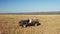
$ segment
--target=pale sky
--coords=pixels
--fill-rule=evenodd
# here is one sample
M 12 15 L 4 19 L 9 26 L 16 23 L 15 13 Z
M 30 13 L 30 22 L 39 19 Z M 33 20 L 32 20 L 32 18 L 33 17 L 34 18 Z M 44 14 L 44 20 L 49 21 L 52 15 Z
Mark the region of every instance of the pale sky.
M 19 13 L 32 12 L 41 12 L 54 11 L 60 11 L 60 0 L 0 0 L 0 13 Z

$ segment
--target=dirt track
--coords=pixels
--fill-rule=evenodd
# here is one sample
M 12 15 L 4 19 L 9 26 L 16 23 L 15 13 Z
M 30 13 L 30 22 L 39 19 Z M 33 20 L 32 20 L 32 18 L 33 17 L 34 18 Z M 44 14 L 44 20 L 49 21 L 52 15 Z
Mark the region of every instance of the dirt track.
M 60 15 L 0 15 L 0 33 L 11 34 L 60 34 Z M 39 20 L 41 24 L 42 25 L 36 26 L 32 26 L 25 28 L 20 27 L 18 23 L 20 20 L 24 19 L 28 19 L 29 18 L 35 18 L 39 19 Z

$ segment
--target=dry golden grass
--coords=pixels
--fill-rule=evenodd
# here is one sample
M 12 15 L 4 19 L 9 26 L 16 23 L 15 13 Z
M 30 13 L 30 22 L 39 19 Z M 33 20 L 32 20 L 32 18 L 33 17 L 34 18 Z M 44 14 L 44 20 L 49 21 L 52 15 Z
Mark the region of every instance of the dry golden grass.
M 60 15 L 0 15 L 0 34 L 60 34 Z M 41 25 L 37 26 L 32 26 L 25 28 L 21 28 L 23 27 L 19 26 L 18 22 L 23 19 L 28 19 L 29 18 L 35 18 L 39 19 L 39 20 L 41 23 Z

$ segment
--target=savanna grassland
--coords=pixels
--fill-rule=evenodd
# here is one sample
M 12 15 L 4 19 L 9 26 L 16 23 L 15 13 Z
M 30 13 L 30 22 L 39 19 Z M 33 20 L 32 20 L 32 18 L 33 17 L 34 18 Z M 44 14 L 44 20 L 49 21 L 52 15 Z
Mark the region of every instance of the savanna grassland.
M 0 15 L 0 34 L 60 34 L 60 15 Z M 23 28 L 20 26 L 19 25 L 19 21 L 24 19 L 28 19 L 29 18 L 36 18 L 40 20 L 38 21 L 42 24 L 38 26 L 29 26 L 25 28 Z

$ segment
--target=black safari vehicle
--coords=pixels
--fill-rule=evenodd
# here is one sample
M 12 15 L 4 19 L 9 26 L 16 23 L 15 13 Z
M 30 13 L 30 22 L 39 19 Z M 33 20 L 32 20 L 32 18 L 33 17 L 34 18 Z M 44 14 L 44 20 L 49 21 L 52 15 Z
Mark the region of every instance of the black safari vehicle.
M 23 27 L 32 26 L 36 26 L 40 25 L 39 21 L 37 20 L 34 21 L 33 19 L 31 23 L 29 23 L 29 19 L 27 20 L 21 20 L 19 23 L 19 25 Z

